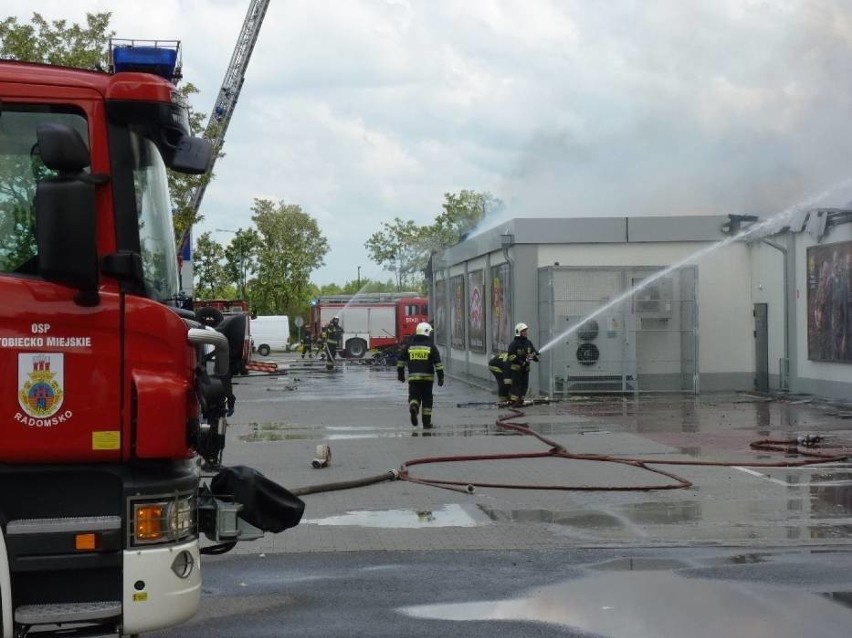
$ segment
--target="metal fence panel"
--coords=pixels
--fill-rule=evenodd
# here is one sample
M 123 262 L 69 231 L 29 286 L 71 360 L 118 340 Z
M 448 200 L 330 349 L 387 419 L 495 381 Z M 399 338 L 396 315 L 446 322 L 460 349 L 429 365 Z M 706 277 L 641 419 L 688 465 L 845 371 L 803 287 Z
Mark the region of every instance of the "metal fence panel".
M 589 268 L 549 267 L 539 271 L 539 334 L 542 341 L 543 360 L 539 370 L 539 381 L 542 391 L 554 396 L 588 392 L 696 391 L 696 356 L 697 342 L 695 302 L 695 268 L 691 267 L 667 274 L 649 283 L 648 278 L 659 274 L 662 269 L 644 268 Z

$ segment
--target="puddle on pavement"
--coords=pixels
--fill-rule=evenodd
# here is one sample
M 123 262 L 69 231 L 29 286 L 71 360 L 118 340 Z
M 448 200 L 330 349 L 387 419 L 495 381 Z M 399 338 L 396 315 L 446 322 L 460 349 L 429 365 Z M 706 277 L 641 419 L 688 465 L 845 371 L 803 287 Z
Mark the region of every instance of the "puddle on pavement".
M 412 435 L 411 426 L 406 431 L 400 428 L 368 426 L 308 426 L 279 422 L 251 423 L 243 428 L 248 431 L 239 435 L 239 440 L 250 443 L 257 442 L 292 441 L 297 440 L 327 440 L 331 441 L 373 438 L 396 438 Z
M 378 528 L 412 529 L 420 528 L 457 527 L 473 527 L 489 522 L 472 507 L 467 507 L 456 504 L 448 504 L 439 509 L 425 510 L 403 509 L 349 511 L 344 514 L 316 519 L 302 519 L 301 525 L 310 524 L 324 526 L 352 526 Z
M 758 564 L 767 562 L 770 556 L 756 553 L 747 553 L 745 554 L 739 554 L 728 558 L 727 562 L 738 565 L 749 564 Z
M 684 501 L 670 504 L 650 502 L 631 504 L 615 507 L 610 511 L 563 511 L 540 509 L 501 510 L 480 504 L 480 509 L 490 520 L 530 523 L 547 523 L 584 528 L 622 527 L 627 522 L 640 525 L 659 525 L 689 523 L 702 519 L 702 509 L 700 503 L 693 501 Z
M 642 558 L 626 557 L 592 565 L 591 569 L 599 571 L 653 571 L 682 569 L 692 567 L 688 563 L 676 559 L 656 558 Z
M 841 593 L 823 595 L 762 587 L 748 584 L 687 578 L 665 571 L 603 573 L 532 591 L 529 596 L 516 599 L 402 607 L 401 612 L 412 617 L 456 621 L 522 621 L 551 624 L 613 638 L 658 638 L 662 636 L 688 636 L 692 638 L 717 638 L 721 636 L 751 636 L 788 638 L 848 636 L 852 620 L 852 611 L 834 601 Z
M 824 498 L 789 499 L 780 511 L 773 510 L 771 504 L 768 511 L 784 519 L 770 525 L 742 522 L 742 513 L 750 508 L 760 508 L 761 504 L 737 501 L 708 503 L 687 500 L 669 503 L 647 502 L 623 504 L 605 509 L 554 510 L 550 509 L 501 509 L 482 504 L 478 507 L 488 519 L 498 522 L 553 525 L 555 533 L 581 534 L 589 538 L 619 540 L 653 535 L 670 539 L 682 539 L 716 541 L 721 538 L 747 538 L 752 542 L 759 539 L 770 540 L 828 540 L 852 537 L 849 503 L 836 503 L 838 490 L 820 488 L 816 492 L 826 491 Z M 834 497 L 826 502 L 825 497 Z
M 823 593 L 822 596 L 829 600 L 844 606 L 848 608 L 852 608 L 852 592 L 845 591 L 847 592 L 831 592 Z
M 412 428 L 407 422 L 399 426 L 309 425 L 281 422 L 270 422 L 231 426 L 241 427 L 246 431 L 238 436 L 240 440 L 248 443 L 301 440 L 342 440 L 409 437 L 460 437 L 483 436 L 524 436 L 517 431 L 498 427 L 493 424 L 438 424 L 430 431 L 424 431 L 420 428 Z M 573 425 L 536 424 L 531 430 L 546 436 L 558 434 L 577 433 L 577 428 Z M 592 434 L 608 434 L 608 431 L 587 431 L 579 433 Z

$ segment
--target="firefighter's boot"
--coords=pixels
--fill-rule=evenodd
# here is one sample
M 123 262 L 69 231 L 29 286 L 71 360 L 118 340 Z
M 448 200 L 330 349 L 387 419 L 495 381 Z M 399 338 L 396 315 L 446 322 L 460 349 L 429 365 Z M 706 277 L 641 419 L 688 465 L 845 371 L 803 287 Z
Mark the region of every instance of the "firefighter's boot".
M 411 424 L 416 427 L 418 424 L 418 405 L 415 403 L 411 403 L 409 406 L 410 418 Z M 424 418 L 424 426 L 425 424 L 425 416 Z
M 431 415 L 427 414 L 424 414 L 422 419 L 423 423 L 423 428 L 426 429 L 431 429 L 433 426 L 431 420 Z

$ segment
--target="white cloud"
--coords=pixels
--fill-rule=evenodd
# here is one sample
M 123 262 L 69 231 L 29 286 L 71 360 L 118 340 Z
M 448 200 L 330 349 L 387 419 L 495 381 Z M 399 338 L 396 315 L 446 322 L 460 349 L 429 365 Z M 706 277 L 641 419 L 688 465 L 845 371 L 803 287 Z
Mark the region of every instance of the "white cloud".
M 298 203 L 318 220 L 333 248 L 314 280 L 320 283 L 353 279 L 359 265 L 363 276 L 389 277 L 370 264 L 362 245 L 370 235 L 396 216 L 427 224 L 440 209 L 444 193 L 464 189 L 489 190 L 509 204 L 508 215 L 609 215 L 749 212 L 772 213 L 830 187 L 846 176 L 852 153 L 851 95 L 843 87 L 852 70 L 852 6 L 842 0 L 286 0 L 272 0 L 253 55 L 213 184 L 206 191 L 200 231 L 247 225 L 255 197 Z M 210 112 L 239 34 L 249 0 L 153 0 L 136 4 L 111 0 L 40 0 L 38 10 L 47 18 L 82 22 L 87 11 L 113 11 L 112 26 L 120 37 L 182 39 L 185 76 L 202 91 L 194 100 L 196 110 Z M 32 11 L 30 0 L 6 0 L 7 14 L 28 18 Z

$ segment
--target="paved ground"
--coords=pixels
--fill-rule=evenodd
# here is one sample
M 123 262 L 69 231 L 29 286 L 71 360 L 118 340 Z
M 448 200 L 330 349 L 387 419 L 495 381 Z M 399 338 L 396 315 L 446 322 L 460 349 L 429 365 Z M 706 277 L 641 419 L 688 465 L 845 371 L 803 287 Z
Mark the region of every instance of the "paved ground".
M 510 423 L 522 422 L 568 452 L 647 460 L 648 468 L 668 471 L 693 484 L 687 489 L 636 489 L 678 485 L 676 480 L 642 468 L 618 463 L 560 458 L 516 458 L 520 454 L 548 452 L 548 443 L 498 426 L 496 420 L 511 413 L 497 408 L 491 390 L 451 378 L 443 388 L 436 388 L 435 430 L 412 428 L 407 418 L 405 386 L 396 381 L 394 371 L 348 362 L 329 375 L 320 364 L 281 354 L 274 358 L 289 369 L 285 375 L 242 377 L 236 388 L 238 402 L 225 453 L 225 463 L 251 465 L 290 489 L 377 477 L 417 459 L 444 458 L 444 462 L 410 466 L 411 476 L 459 481 L 465 484 L 514 484 L 528 489 L 477 488 L 473 494 L 405 481 L 383 481 L 369 486 L 307 495 L 304 521 L 293 530 L 239 547 L 246 553 L 383 550 L 694 546 L 847 545 L 852 537 L 852 464 L 840 463 L 807 467 L 756 467 L 748 463 L 797 463 L 806 457 L 749 450 L 751 441 L 820 433 L 826 445 L 852 446 L 852 425 L 847 406 L 829 406 L 801 397 L 775 399 L 745 394 L 695 396 L 587 397 L 528 407 Z M 316 470 L 310 464 L 320 443 L 331 446 L 332 464 Z M 665 465 L 669 462 L 723 462 L 731 465 Z M 504 456 L 490 460 L 452 460 L 445 457 Z M 581 486 L 585 491 L 557 489 Z
M 306 515 L 298 527 L 242 546 L 234 553 L 204 559 L 204 594 L 200 613 L 186 625 L 155 634 L 158 638 L 382 636 L 532 637 L 691 638 L 734 636 L 786 638 L 847 636 L 852 625 L 852 466 L 844 461 L 816 467 L 760 467 L 753 463 L 800 463 L 802 455 L 750 450 L 753 440 L 820 434 L 828 445 L 852 446 L 848 406 L 826 406 L 798 396 L 780 400 L 748 395 L 593 397 L 529 406 L 518 419 L 548 442 L 495 424 L 510 412 L 496 408 L 491 391 L 453 379 L 436 391 L 436 430 L 426 432 L 409 425 L 405 389 L 392 371 L 351 364 L 332 374 L 281 355 L 281 364 L 292 363 L 287 375 L 241 377 L 237 389 L 238 403 L 225 454 L 227 464 L 249 464 L 291 489 L 380 477 L 407 464 L 413 476 L 454 480 L 479 486 L 471 493 L 400 480 L 305 495 Z M 555 447 L 574 453 L 602 455 L 595 460 L 532 456 Z M 311 468 L 317 445 L 330 445 L 333 462 L 324 469 Z M 664 469 L 691 483 L 688 488 L 650 469 Z M 644 458 L 646 467 L 611 462 L 615 459 Z M 484 483 L 517 484 L 529 489 L 483 487 Z M 413 465 L 415 459 L 441 459 L 436 463 Z

